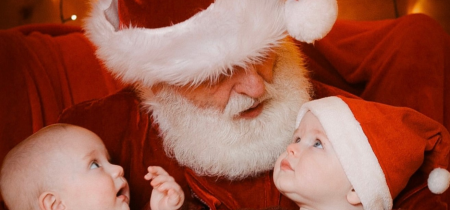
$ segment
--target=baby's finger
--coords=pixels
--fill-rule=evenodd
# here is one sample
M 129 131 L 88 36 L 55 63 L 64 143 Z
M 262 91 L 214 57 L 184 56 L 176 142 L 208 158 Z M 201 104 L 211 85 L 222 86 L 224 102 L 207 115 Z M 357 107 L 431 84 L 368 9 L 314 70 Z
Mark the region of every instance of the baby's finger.
M 149 180 L 150 180 L 159 175 L 168 175 L 168 173 L 162 168 L 158 166 L 149 166 L 148 168 L 148 172 L 144 177 L 144 179 Z
M 147 173 L 144 177 L 145 180 L 151 180 L 155 175 L 152 173 Z
M 148 168 L 148 172 L 151 173 L 159 175 L 168 175 L 168 174 L 162 167 L 158 166 L 149 166 Z
M 175 179 L 174 181 L 173 177 L 166 175 L 159 175 L 155 177 L 154 176 L 151 182 L 149 183 L 154 187 L 158 186 L 166 182 L 175 182 Z
M 155 189 L 162 193 L 165 193 L 169 195 L 169 193 L 170 191 L 179 192 L 181 191 L 181 187 L 177 184 L 174 182 L 164 182 L 159 185 L 155 187 Z

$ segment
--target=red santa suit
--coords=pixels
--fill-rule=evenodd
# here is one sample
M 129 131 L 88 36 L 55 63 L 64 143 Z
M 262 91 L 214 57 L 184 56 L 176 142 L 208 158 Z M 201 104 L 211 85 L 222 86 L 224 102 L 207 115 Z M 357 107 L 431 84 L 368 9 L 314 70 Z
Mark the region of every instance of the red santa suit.
M 435 28 L 435 23 L 428 18 L 415 16 L 354 28 L 354 24 L 345 22 L 336 24 L 330 35 L 312 45 L 300 43 L 300 49 L 306 53 L 307 67 L 312 70 L 311 74 L 314 93 L 313 98 L 320 98 L 339 94 L 354 97 L 351 93 L 370 99 L 395 105 L 410 106 L 441 122 L 447 123 L 448 118 L 444 117 L 447 103 L 445 96 L 448 77 L 441 65 L 448 64 L 448 59 L 435 58 L 437 64 L 427 69 L 434 72 L 431 77 L 423 73 L 421 67 L 414 64 L 417 59 L 427 59 L 420 56 L 410 57 L 411 50 L 402 55 L 403 51 L 394 46 L 395 42 L 403 43 L 402 47 L 408 47 L 415 39 L 395 39 L 394 33 L 405 33 L 404 26 L 412 23 Z M 288 209 L 299 209 L 294 203 L 280 194 L 273 184 L 271 170 L 257 176 L 235 181 L 213 177 L 199 177 L 189 169 L 179 165 L 177 161 L 166 156 L 162 143 L 157 124 L 153 123 L 152 114 L 143 108 L 140 100 L 131 87 L 108 97 L 79 104 L 65 111 L 60 118 L 60 122 L 76 124 L 91 130 L 101 137 L 110 153 L 113 162 L 124 167 L 125 176 L 129 182 L 131 191 L 131 209 L 143 209 L 148 203 L 152 188 L 143 178 L 149 165 L 158 165 L 164 168 L 182 187 L 186 195 L 186 201 L 182 208 L 201 209 L 257 209 L 281 206 Z M 186 81 L 203 81 L 215 77 L 211 70 L 208 74 L 194 73 L 199 61 L 212 59 L 219 64 L 222 58 L 210 57 L 203 57 L 187 59 L 189 63 L 181 67 L 176 66 L 157 71 L 142 69 L 153 56 L 159 57 L 152 64 L 159 62 L 176 63 L 177 52 L 190 49 L 180 44 L 191 41 L 206 42 L 195 35 L 191 35 L 192 40 L 178 37 L 168 42 L 160 41 L 155 48 L 142 45 L 161 39 L 160 35 L 177 28 L 168 27 L 153 31 L 150 39 L 137 32 L 139 24 L 129 26 L 123 24 L 130 22 L 127 17 L 139 17 L 135 10 L 121 10 L 120 8 L 138 8 L 132 3 L 125 7 L 130 1 L 119 1 L 117 5 L 108 1 L 100 1 L 87 25 L 87 34 L 98 48 L 97 55 L 113 73 L 127 83 L 139 82 L 149 86 L 162 81 L 175 85 L 187 84 Z M 314 27 L 307 31 L 308 24 L 297 20 L 306 20 L 294 12 L 293 20 L 287 19 L 279 33 L 263 39 L 275 41 L 288 32 L 301 41 L 308 42 L 320 38 L 330 30 L 336 17 L 334 1 L 322 0 L 325 6 L 312 13 L 329 22 L 319 27 Z M 438 209 L 445 209 L 447 204 L 440 200 L 426 198 L 428 193 L 422 185 L 422 179 L 418 178 L 398 196 L 398 205 L 394 202 L 394 208 L 410 209 L 419 206 L 427 207 L 434 206 Z M 427 47 L 425 54 L 440 50 L 448 52 L 449 40 L 448 35 L 438 30 L 433 36 L 446 38 L 442 42 L 425 38 L 435 47 Z M 208 15 L 210 10 L 214 10 L 221 5 L 225 8 L 234 6 L 216 0 L 217 7 L 206 9 L 204 15 L 196 15 L 194 19 L 198 20 Z M 183 29 L 191 27 L 201 30 L 203 26 L 193 21 L 175 25 Z M 251 53 L 249 49 L 245 57 L 252 61 L 261 56 L 258 52 Z M 141 50 L 153 50 L 145 53 L 146 57 L 135 62 L 132 55 L 145 54 Z M 407 57 L 408 62 L 395 63 L 395 56 Z M 242 58 L 229 62 L 230 66 L 241 65 Z M 223 66 L 219 65 L 210 68 L 222 74 Z M 376 54 L 384 50 L 391 50 L 391 54 Z M 398 65 L 407 64 L 408 73 Z M 298 8 L 310 10 L 308 6 L 303 5 Z M 137 53 L 130 53 L 130 48 L 135 48 Z M 122 13 L 117 17 L 117 6 Z M 147 12 L 151 14 L 152 7 L 147 7 Z M 285 3 L 298 3 L 303 1 L 289 1 Z M 429 103 L 438 104 L 430 109 Z M 406 79 L 417 85 L 412 87 Z M 271 44 L 261 48 L 270 49 Z M 292 9 L 299 5 L 289 5 Z M 425 29 L 417 33 L 429 32 Z M 172 73 L 179 75 L 175 79 Z M 306 30 L 295 30 L 299 27 Z

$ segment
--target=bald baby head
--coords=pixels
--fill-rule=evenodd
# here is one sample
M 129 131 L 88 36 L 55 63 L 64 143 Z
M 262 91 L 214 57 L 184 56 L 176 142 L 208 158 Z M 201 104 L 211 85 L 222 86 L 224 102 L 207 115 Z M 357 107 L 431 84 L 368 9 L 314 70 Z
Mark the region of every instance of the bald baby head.
M 10 209 L 39 209 L 38 199 L 41 194 L 46 191 L 57 191 L 61 177 L 60 171 L 68 164 L 64 164 L 64 149 L 77 144 L 78 137 L 90 136 L 95 137 L 97 136 L 89 130 L 77 126 L 66 124 L 53 124 L 42 129 L 30 136 L 12 149 L 6 156 L 3 162 L 0 174 L 0 189 L 5 202 Z

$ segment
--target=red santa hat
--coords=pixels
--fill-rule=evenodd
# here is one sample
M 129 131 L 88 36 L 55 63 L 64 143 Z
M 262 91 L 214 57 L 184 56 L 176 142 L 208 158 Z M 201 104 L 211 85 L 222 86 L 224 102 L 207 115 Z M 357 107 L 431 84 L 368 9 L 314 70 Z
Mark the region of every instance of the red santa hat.
M 448 131 L 439 123 L 409 108 L 395 107 L 382 104 L 355 99 L 340 97 L 330 97 L 312 101 L 304 104 L 298 113 L 296 128 L 306 112 L 311 111 L 319 120 L 323 127 L 330 142 L 336 153 L 347 176 L 355 191 L 358 195 L 365 209 L 393 209 L 393 200 L 407 184 L 411 176 L 416 173 L 429 174 L 427 182 L 429 190 L 435 194 L 440 194 L 447 190 L 450 184 L 450 174 L 448 170 L 449 165 L 450 139 Z
M 208 80 L 213 81 L 223 74 L 230 74 L 235 66 L 244 67 L 250 63 L 259 61 L 274 47 L 279 45 L 288 34 L 301 41 L 312 42 L 325 36 L 333 26 L 337 16 L 337 4 L 335 0 L 180 0 L 98 0 L 93 5 L 93 10 L 85 25 L 85 29 L 89 38 L 97 47 L 97 55 L 105 64 L 110 71 L 127 83 L 139 82 L 148 86 L 163 82 L 174 85 L 198 84 Z

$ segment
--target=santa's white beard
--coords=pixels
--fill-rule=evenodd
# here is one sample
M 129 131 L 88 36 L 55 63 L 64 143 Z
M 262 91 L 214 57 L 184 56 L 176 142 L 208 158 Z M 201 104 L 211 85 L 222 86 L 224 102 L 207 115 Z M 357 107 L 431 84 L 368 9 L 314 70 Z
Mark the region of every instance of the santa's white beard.
M 168 86 L 163 88 L 157 95 L 147 98 L 144 102 L 152 112 L 154 120 L 158 123 L 164 140 L 163 144 L 167 154 L 175 158 L 181 165 L 189 167 L 199 175 L 224 177 L 233 180 L 255 175 L 264 171 L 271 170 L 277 158 L 291 141 L 297 113 L 301 105 L 310 99 L 310 85 L 306 77 L 301 61 L 296 53 L 288 50 L 280 52 L 275 67 L 273 84 L 266 83 L 266 95 L 259 100 L 264 101 L 264 108 L 262 113 L 254 119 L 241 119 L 233 118 L 241 112 L 251 107 L 256 100 L 243 95 L 232 94 L 226 107 L 223 112 L 213 108 L 199 108 Z

